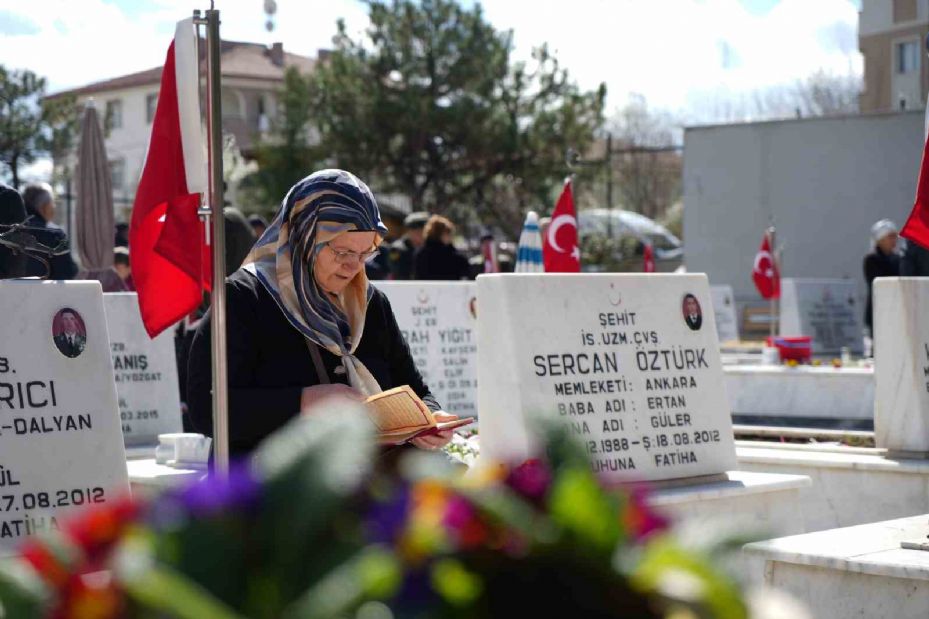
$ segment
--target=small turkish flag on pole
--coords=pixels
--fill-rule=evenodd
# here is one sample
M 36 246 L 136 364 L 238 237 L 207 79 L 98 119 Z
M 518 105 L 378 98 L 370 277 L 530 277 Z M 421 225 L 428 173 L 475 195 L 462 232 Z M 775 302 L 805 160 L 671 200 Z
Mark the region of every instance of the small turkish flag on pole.
M 202 302 L 202 290 L 211 288 L 210 247 L 205 244 L 205 229 L 198 215 L 200 194 L 206 190 L 206 175 L 199 107 L 199 83 L 195 34 L 192 19 L 178 22 L 174 41 L 169 47 L 163 71 L 147 156 L 133 206 L 129 235 L 132 258 L 133 279 L 136 286 L 142 319 L 148 334 L 153 337 L 186 316 Z
M 759 292 L 764 299 L 776 299 L 780 297 L 780 278 L 771 243 L 771 230 L 765 232 L 760 248 L 755 257 L 752 275 L 754 283 Z
M 545 272 L 549 273 L 558 272 L 580 272 L 580 254 L 577 229 L 577 222 L 570 178 L 565 181 L 563 190 L 557 202 L 548 228 L 543 240 L 543 260 Z
M 643 251 L 643 272 L 647 273 L 651 273 L 655 272 L 655 263 L 653 249 L 651 243 L 645 243 Z

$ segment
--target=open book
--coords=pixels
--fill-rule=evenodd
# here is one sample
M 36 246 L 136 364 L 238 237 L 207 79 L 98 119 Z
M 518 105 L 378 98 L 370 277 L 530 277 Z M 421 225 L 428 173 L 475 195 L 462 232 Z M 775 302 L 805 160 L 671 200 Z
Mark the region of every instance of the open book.
M 406 384 L 371 396 L 366 401 L 369 415 L 378 430 L 380 443 L 398 445 L 421 435 L 464 426 L 473 422 L 473 418 L 465 418 L 437 423 L 428 407 L 416 393 Z

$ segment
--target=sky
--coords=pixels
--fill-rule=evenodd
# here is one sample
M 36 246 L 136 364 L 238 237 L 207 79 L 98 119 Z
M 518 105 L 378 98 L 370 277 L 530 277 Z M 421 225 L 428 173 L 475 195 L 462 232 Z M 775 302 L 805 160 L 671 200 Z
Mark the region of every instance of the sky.
M 546 41 L 581 87 L 591 89 L 605 81 L 608 89 L 608 114 L 623 105 L 632 93 L 643 96 L 651 108 L 658 108 L 698 121 L 712 115 L 718 102 L 768 88 L 793 84 L 820 69 L 840 74 L 861 73 L 862 60 L 857 50 L 857 0 L 569 0 L 483 0 L 485 17 L 498 29 L 513 29 L 517 57 L 527 57 L 532 48 Z M 194 8 L 207 8 L 207 3 L 181 0 L 0 0 L 0 63 L 8 68 L 27 68 L 47 78 L 51 92 L 161 65 L 176 21 L 190 15 Z M 337 18 L 344 18 L 351 33 L 362 34 L 367 22 L 366 6 L 356 0 L 278 0 L 273 33 L 265 30 L 264 0 L 217 0 L 223 38 L 268 44 L 281 40 L 286 51 L 315 56 L 317 49 L 330 47 Z

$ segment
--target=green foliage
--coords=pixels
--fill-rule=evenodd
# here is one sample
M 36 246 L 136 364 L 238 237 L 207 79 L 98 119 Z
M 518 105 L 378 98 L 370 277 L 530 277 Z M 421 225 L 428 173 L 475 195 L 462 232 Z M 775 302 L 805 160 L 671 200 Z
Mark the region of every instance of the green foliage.
M 38 142 L 43 126 L 42 112 L 39 102 L 45 91 L 45 79 L 27 70 L 20 71 L 7 69 L 0 65 L 0 160 L 9 167 L 14 187 L 19 185 L 19 167 L 31 163 L 42 150 Z
M 28 70 L 12 70 L 0 65 L 0 161 L 7 166 L 14 186 L 19 187 L 19 172 L 21 167 L 33 162 L 39 155 L 48 154 L 55 158 L 60 158 L 72 148 L 79 128 L 76 100 L 73 96 L 50 100 L 44 99 L 46 79 Z
M 616 235 L 610 238 L 606 234 L 592 233 L 583 235 L 580 240 L 582 259 L 582 264 L 596 271 L 609 272 L 637 272 L 642 270 L 642 253 L 641 242 L 633 236 L 627 235 Z
M 292 185 L 314 170 L 319 160 L 318 150 L 310 146 L 310 123 L 311 119 L 309 82 L 295 67 L 289 67 L 284 74 L 284 85 L 279 97 L 279 112 L 273 123 L 270 138 L 260 142 L 257 149 L 258 171 L 243 180 L 242 189 L 247 193 L 253 193 L 250 203 L 264 205 L 264 214 L 271 216 Z
M 497 32 L 485 19 L 479 4 L 467 9 L 450 0 L 394 0 L 390 2 L 368 1 L 371 25 L 364 40 L 352 40 L 341 22 L 332 55 L 319 65 L 309 80 L 309 116 L 320 131 L 319 151 L 330 163 L 351 170 L 371 182 L 376 191 L 409 195 L 414 208 L 447 214 L 462 223 L 478 221 L 497 224 L 517 237 L 526 209 L 548 207 L 565 174 L 564 154 L 568 146 L 584 150 L 601 124 L 605 87 L 589 93 L 580 90 L 544 44 L 535 50 L 529 62 L 513 61 L 512 32 Z M 302 93 L 302 85 L 290 84 L 284 97 Z

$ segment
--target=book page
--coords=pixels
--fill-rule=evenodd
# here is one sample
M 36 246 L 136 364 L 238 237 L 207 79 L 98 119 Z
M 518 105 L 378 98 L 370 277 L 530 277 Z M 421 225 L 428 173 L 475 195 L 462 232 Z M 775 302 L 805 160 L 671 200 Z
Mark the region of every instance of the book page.
M 367 401 L 372 420 L 380 432 L 386 434 L 404 433 L 432 427 L 435 423 L 431 413 L 425 405 L 408 386 L 404 386 L 371 396 Z

